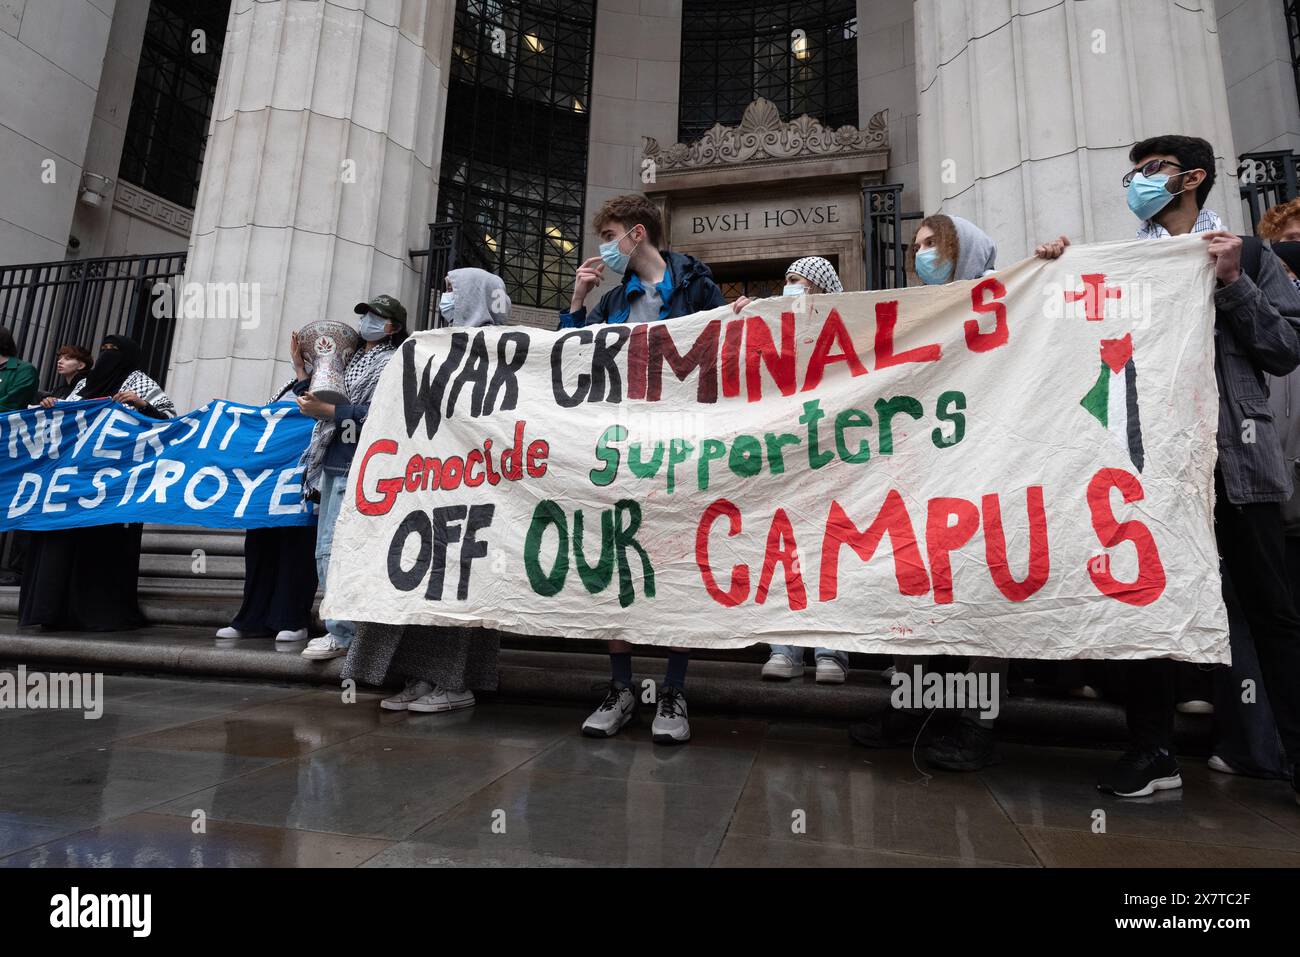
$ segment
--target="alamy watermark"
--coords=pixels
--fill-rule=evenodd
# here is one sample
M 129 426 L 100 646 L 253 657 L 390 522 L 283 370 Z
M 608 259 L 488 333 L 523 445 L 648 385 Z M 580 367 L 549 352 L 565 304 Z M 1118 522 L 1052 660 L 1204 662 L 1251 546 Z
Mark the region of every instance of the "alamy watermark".
M 85 720 L 96 720 L 103 716 L 103 673 L 58 673 L 28 672 L 25 665 L 20 665 L 15 672 L 0 672 L 0 710 L 82 710 Z
M 910 674 L 902 670 L 896 671 L 891 678 L 891 705 L 896 709 L 920 710 L 927 709 L 943 709 L 976 711 L 981 719 L 995 720 L 1000 712 L 1001 678 L 999 672 L 928 672 L 918 663 Z

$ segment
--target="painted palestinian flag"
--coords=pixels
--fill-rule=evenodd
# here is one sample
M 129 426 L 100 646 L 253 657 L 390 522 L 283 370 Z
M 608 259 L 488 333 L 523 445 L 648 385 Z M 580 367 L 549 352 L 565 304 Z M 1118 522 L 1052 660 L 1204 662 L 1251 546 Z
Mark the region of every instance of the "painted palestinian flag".
M 1081 401 L 1081 405 L 1107 429 L 1113 438 L 1128 454 L 1137 471 L 1141 474 L 1144 464 L 1144 457 L 1136 381 L 1136 367 L 1132 357 L 1133 349 L 1131 334 L 1119 340 L 1103 340 L 1101 344 L 1101 369 L 1097 382 Z

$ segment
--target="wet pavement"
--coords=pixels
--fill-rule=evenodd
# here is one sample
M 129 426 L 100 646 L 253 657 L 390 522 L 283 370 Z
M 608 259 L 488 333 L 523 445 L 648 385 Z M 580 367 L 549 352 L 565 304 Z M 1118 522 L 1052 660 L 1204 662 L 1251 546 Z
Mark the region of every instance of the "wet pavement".
M 1194 759 L 1183 761 L 1185 789 L 1131 802 L 1105 798 L 1092 785 L 1114 752 L 1004 744 L 1001 764 L 974 775 L 932 774 L 917 768 L 909 751 L 869 752 L 848 744 L 843 724 L 696 714 L 691 744 L 669 749 L 649 741 L 649 711 L 614 740 L 589 740 L 578 734 L 583 709 L 486 699 L 474 710 L 448 715 L 390 713 L 378 709 L 378 694 L 343 703 L 339 692 L 266 684 L 108 675 L 103 717 L 86 721 L 78 711 L 0 710 L 0 867 L 586 865 L 759 866 L 1300 866 L 1300 811 L 1285 784 L 1217 775 Z

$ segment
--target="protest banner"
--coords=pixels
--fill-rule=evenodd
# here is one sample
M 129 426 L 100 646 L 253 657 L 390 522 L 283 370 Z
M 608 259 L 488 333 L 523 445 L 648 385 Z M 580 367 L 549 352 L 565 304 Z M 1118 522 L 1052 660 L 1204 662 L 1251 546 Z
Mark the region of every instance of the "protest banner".
M 1213 369 L 1213 268 L 1201 238 L 1075 246 L 1059 261 L 1028 260 L 981 280 L 908 290 L 770 299 L 664 322 L 548 332 L 504 327 L 422 333 L 407 341 L 383 374 L 357 451 L 335 536 L 323 612 L 329 618 L 412 624 L 480 624 L 516 633 L 691 647 L 739 647 L 762 641 L 878 653 L 930 653 L 1040 658 L 1169 656 L 1202 663 L 1229 659 L 1212 518 L 1218 400 Z
M 152 419 L 120 404 L 103 399 L 0 414 L 0 530 L 43 530 L 132 522 L 231 528 L 314 524 L 314 507 L 302 501 L 300 457 L 315 424 L 288 401 L 260 407 L 219 400 L 173 419 Z

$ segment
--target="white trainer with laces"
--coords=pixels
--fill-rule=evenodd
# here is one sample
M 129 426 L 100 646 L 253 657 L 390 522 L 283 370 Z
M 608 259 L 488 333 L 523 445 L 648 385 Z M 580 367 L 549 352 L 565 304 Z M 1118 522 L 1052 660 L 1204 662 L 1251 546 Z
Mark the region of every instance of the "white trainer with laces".
M 679 744 L 690 740 L 690 730 L 686 700 L 681 690 L 667 685 L 660 690 L 657 712 L 652 725 L 652 739 L 657 744 Z
M 347 655 L 347 647 L 339 643 L 333 635 L 328 634 L 318 638 L 312 639 L 301 653 L 302 657 L 311 660 L 323 661 Z
M 602 738 L 613 737 L 631 720 L 635 713 L 636 702 L 634 694 L 630 688 L 612 681 L 607 684 L 598 686 L 606 688 L 606 694 L 600 705 L 584 722 L 581 729 L 585 736 Z
M 427 693 L 409 703 L 408 710 L 413 712 L 430 713 L 440 713 L 456 711 L 474 707 L 476 703 L 474 694 L 470 690 L 452 691 L 434 685 Z
M 290 642 L 303 641 L 307 640 L 309 635 L 307 627 L 295 631 L 291 630 L 282 630 L 277 633 L 275 637 L 275 642 Z
M 408 679 L 404 688 L 401 692 L 384 699 L 380 703 L 381 709 L 396 711 L 407 711 L 410 704 L 433 690 L 433 686 L 429 682 L 418 679 Z

